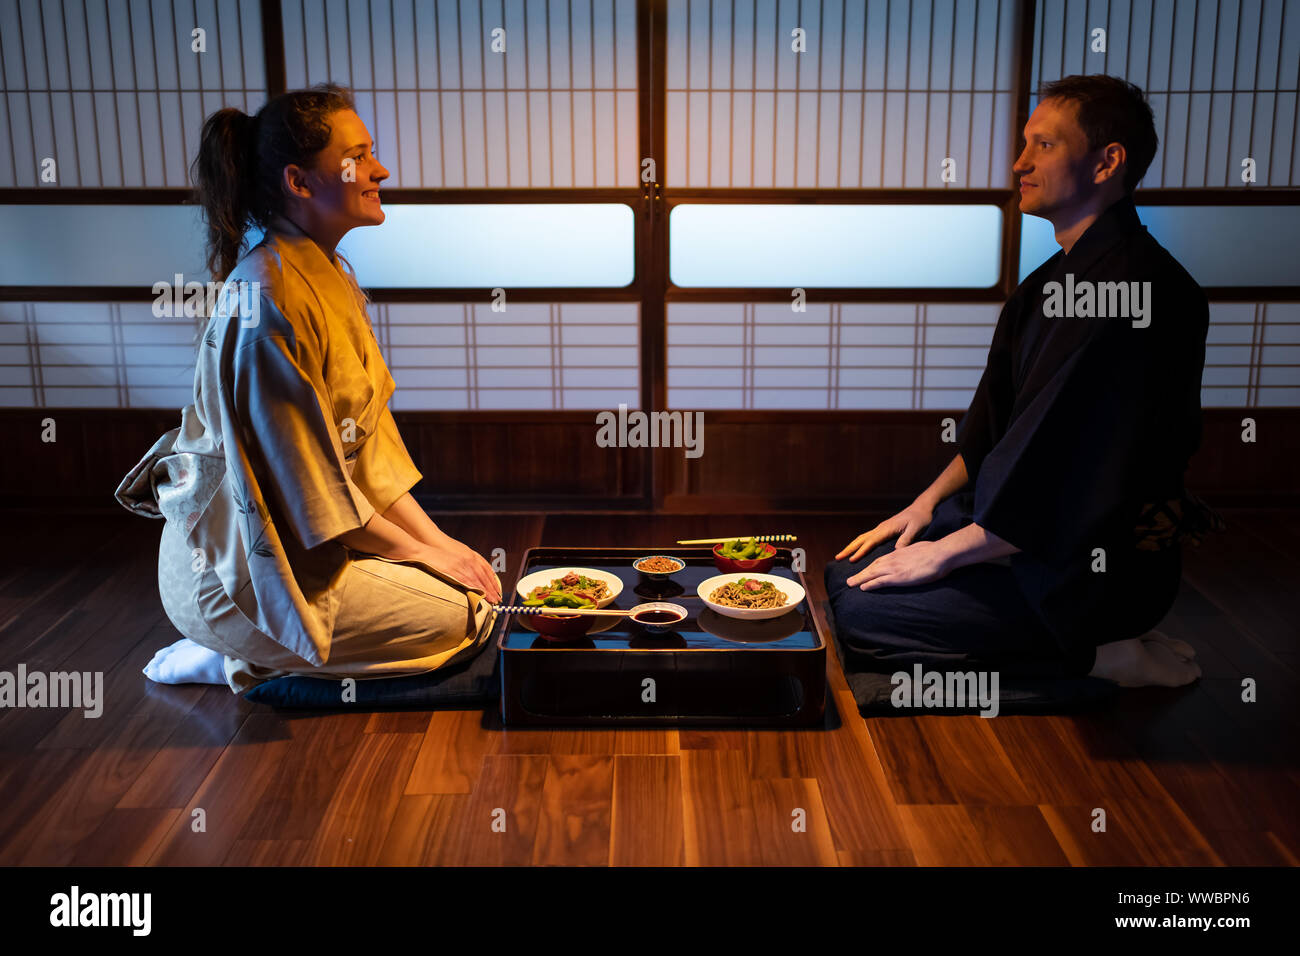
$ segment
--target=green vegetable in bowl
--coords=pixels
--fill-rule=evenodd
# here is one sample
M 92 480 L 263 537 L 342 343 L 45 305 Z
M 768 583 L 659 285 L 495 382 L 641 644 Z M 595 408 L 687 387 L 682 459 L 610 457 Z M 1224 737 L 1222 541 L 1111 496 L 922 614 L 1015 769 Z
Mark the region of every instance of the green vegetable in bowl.
M 596 602 L 579 597 L 563 591 L 554 591 L 541 598 L 531 597 L 524 600 L 523 606 L 540 607 L 582 609 L 597 608 Z
M 524 606 L 538 607 L 542 606 L 560 608 L 598 608 L 600 599 L 609 595 L 609 587 L 604 581 L 596 579 L 571 571 L 562 577 L 553 579 L 550 584 L 536 587 L 528 594 L 523 602 Z
M 722 544 L 719 550 L 720 557 L 735 560 L 751 560 L 766 557 L 768 553 L 766 544 L 757 543 L 753 537 L 732 539 Z

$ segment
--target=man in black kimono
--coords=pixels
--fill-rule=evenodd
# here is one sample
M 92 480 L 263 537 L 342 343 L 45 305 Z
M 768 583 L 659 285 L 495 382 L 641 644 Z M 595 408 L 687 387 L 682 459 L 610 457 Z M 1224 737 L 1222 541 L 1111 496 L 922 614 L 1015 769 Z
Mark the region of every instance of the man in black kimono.
M 1061 250 L 1025 279 L 1000 313 L 982 380 L 957 432 L 957 455 L 939 478 L 910 507 L 853 540 L 826 569 L 826 582 L 848 667 L 875 670 L 988 668 L 1012 677 L 1094 676 L 1129 686 L 1186 684 L 1200 675 L 1191 646 L 1152 630 L 1171 607 L 1181 582 L 1180 527 L 1164 537 L 1152 533 L 1154 514 L 1187 505 L 1181 476 L 1200 441 L 1200 388 L 1208 323 L 1208 303 L 1199 286 L 1139 222 L 1131 194 L 1157 150 L 1152 113 L 1138 87 L 1107 76 L 1074 76 L 1047 85 L 1024 131 L 1025 148 L 1012 169 L 1020 177 L 1020 211 L 1051 220 Z

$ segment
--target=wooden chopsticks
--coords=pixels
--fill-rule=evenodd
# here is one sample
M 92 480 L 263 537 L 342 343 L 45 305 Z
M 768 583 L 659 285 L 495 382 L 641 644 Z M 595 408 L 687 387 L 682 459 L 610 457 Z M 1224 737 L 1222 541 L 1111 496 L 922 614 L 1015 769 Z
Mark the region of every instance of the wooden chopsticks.
M 743 536 L 738 536 L 719 538 L 679 540 L 675 543 L 679 545 L 712 544 L 724 543 L 752 537 L 756 543 L 779 542 L 793 542 L 797 540 L 797 536 L 790 534 L 777 534 L 779 535 Z
M 537 606 L 493 605 L 493 609 L 497 612 L 527 615 L 547 614 L 558 615 L 576 614 L 594 616 L 626 616 L 630 614 L 630 610 L 585 609 Z

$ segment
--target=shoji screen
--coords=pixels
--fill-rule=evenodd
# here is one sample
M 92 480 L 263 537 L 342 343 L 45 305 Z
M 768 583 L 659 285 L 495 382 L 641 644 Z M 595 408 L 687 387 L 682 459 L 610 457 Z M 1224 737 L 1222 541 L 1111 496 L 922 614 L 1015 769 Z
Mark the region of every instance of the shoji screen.
M 1148 94 L 1160 147 L 1140 187 L 1158 189 L 1300 187 L 1300 154 L 1296 149 L 1300 75 L 1300 4 L 1290 0 L 1065 0 L 1039 3 L 1032 86 L 1068 74 L 1105 72 L 1134 82 Z M 1202 286 L 1293 285 L 1296 281 L 1296 249 L 1300 242 L 1300 210 L 1295 206 L 1203 206 L 1191 191 L 1180 198 L 1189 205 L 1142 206 L 1139 192 L 1139 213 L 1154 237 L 1171 251 Z M 1213 302 L 1201 401 L 1206 406 L 1294 406 L 1300 404 L 1300 305 L 1293 302 Z M 1025 219 L 1020 272 L 1024 276 L 1057 249 L 1043 220 Z M 1254 183 L 1243 183 L 1243 161 L 1253 165 Z M 1094 50 L 1096 29 L 1105 30 L 1104 50 Z
M 203 117 L 225 105 L 255 111 L 265 99 L 260 10 L 257 0 L 116 0 L 112 2 L 7 0 L 0 4 L 3 108 L 0 112 L 0 187 L 183 187 L 189 185 L 188 168 L 196 152 Z M 52 182 L 40 178 L 43 161 L 54 158 L 57 180 Z
M 771 286 L 988 288 L 998 280 L 1003 222 L 998 206 L 944 204 L 936 189 L 1010 188 L 1018 4 L 1014 0 L 912 1 L 670 0 L 668 11 L 668 193 L 675 187 L 725 189 L 917 189 L 916 205 L 866 206 L 818 205 L 781 206 L 675 206 L 671 222 L 672 278 L 680 286 Z M 737 300 L 729 303 L 671 302 L 668 311 L 668 396 L 672 407 L 824 409 L 964 408 L 979 377 L 999 308 L 983 303 L 815 303 L 796 313 L 789 304 Z M 766 221 L 757 250 L 754 233 L 738 230 L 731 242 L 719 237 L 708 251 L 700 238 L 714 209 L 731 220 L 748 214 Z M 944 179 L 945 159 L 956 177 Z
M 881 0 L 725 0 L 668 0 L 668 185 L 699 187 L 793 187 L 838 188 L 943 187 L 941 160 L 953 156 L 962 172 L 961 186 L 1009 187 L 1008 130 L 1014 116 L 1015 0 L 904 2 Z
M 944 229 L 943 207 L 933 218 L 918 207 L 944 189 L 1012 186 L 1017 26 L 1027 5 L 1008 0 L 870 0 L 863 2 L 776 0 L 671 0 L 668 10 L 668 189 L 691 188 L 691 204 L 725 199 L 727 189 L 802 190 L 800 211 L 807 219 L 842 206 L 818 205 L 817 190 L 872 188 L 918 191 L 917 206 L 901 205 L 919 229 Z M 965 408 L 979 378 L 998 311 L 985 305 L 930 301 L 871 303 L 871 287 L 908 284 L 886 266 L 912 239 L 883 220 L 858 224 L 827 213 L 818 225 L 774 225 L 760 253 L 769 266 L 750 286 L 833 286 L 865 290 L 856 302 L 817 303 L 801 313 L 770 301 L 675 301 L 668 309 L 669 404 L 732 408 Z M 1028 109 L 1035 108 L 1039 83 L 1068 74 L 1103 72 L 1128 78 L 1148 91 L 1162 145 L 1142 187 L 1164 189 L 1288 187 L 1300 183 L 1296 138 L 1300 73 L 1300 5 L 1276 0 L 1056 0 L 1034 3 Z M 1294 286 L 1295 206 L 1198 207 L 1191 192 L 1139 208 L 1144 221 L 1205 286 Z M 1293 303 L 1258 301 L 1214 302 L 1202 401 L 1207 405 L 1294 404 L 1300 395 L 1300 336 Z M 673 220 L 674 282 L 694 288 L 741 285 L 738 258 L 754 266 L 753 235 L 715 242 L 707 253 L 688 222 Z M 1058 249 L 1049 223 L 1025 217 L 1017 265 L 1021 278 Z M 944 291 L 978 286 L 942 242 L 934 244 L 932 274 Z M 998 257 L 1000 230 L 960 222 L 955 207 L 947 229 Z M 815 251 L 820 256 L 804 282 L 790 272 Z M 1255 165 L 1255 183 L 1240 181 L 1245 158 Z M 949 183 L 940 176 L 948 157 L 957 176 Z M 675 217 L 699 207 L 677 205 Z
M 202 227 L 182 195 L 156 205 L 115 204 L 109 191 L 124 187 L 187 187 L 202 120 L 223 105 L 254 111 L 266 100 L 262 3 L 257 0 L 0 0 L 0 186 L 49 189 L 49 205 L 0 205 L 1 278 L 6 285 L 128 288 L 139 297 L 156 281 L 208 281 L 201 268 Z M 294 89 L 329 80 L 351 86 L 391 176 L 385 187 L 488 189 L 634 188 L 639 182 L 636 0 L 283 0 L 278 7 L 286 87 Z M 598 408 L 640 404 L 639 303 L 592 301 L 590 289 L 624 289 L 636 276 L 633 211 L 623 202 L 441 203 L 432 198 L 389 205 L 387 224 L 350 234 L 339 248 L 354 261 L 363 285 L 391 288 L 505 288 L 507 311 L 493 311 L 486 295 L 473 302 L 375 302 L 370 317 L 399 387 L 392 406 L 405 409 Z M 182 406 L 192 390 L 194 318 L 158 318 L 141 302 L 8 302 L 0 302 L 0 405 Z M 511 292 L 536 286 L 586 290 L 583 300 L 516 301 Z M 61 187 L 103 188 L 89 206 L 59 200 Z M 57 181 L 39 181 L 45 158 L 56 160 Z
M 637 63 L 635 4 L 626 0 L 572 0 L 524 3 L 519 0 L 360 0 L 286 0 L 283 9 L 287 85 L 292 89 L 328 80 L 351 86 L 358 95 L 384 161 L 394 176 L 389 186 L 522 188 L 637 186 Z

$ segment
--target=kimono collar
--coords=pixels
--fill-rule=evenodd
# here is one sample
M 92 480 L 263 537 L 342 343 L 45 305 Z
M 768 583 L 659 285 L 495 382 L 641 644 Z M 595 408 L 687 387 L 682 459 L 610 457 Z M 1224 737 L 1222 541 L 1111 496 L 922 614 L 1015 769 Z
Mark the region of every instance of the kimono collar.
M 365 315 L 364 298 L 354 279 L 346 270 L 339 256 L 334 253 L 327 254 L 318 243 L 295 224 L 283 217 L 278 217 L 268 225 L 267 233 L 290 264 L 307 279 L 320 297 L 331 306 L 345 313 L 355 308 Z
M 1060 267 L 1080 276 L 1107 251 L 1119 241 L 1139 230 L 1145 230 L 1137 214 L 1135 204 L 1131 196 L 1125 196 L 1111 205 L 1090 225 L 1063 257 Z

